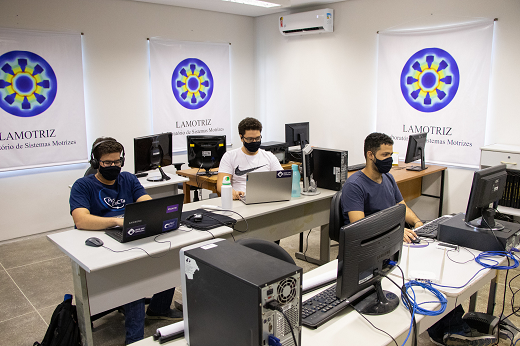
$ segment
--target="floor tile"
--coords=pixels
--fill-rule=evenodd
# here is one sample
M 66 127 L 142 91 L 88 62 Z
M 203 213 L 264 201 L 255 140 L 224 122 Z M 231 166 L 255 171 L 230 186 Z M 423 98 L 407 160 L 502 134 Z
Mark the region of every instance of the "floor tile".
M 33 312 L 4 322 L 0 322 L 0 346 L 30 346 L 36 341 L 41 342 L 47 329 L 47 325 L 36 312 Z
M 49 241 L 45 235 L 40 237 L 36 237 L 0 245 L 0 262 L 6 269 L 50 259 L 62 256 L 66 256 L 59 248 Z
M 31 312 L 35 311 L 28 300 L 27 300 L 19 289 L 9 276 L 6 271 L 2 270 L 0 272 L 0 322 Z
M 65 294 L 74 294 L 71 265 L 69 257 L 62 257 L 15 268 L 7 270 L 13 279 L 36 309 L 39 309 L 57 305 L 62 302 Z

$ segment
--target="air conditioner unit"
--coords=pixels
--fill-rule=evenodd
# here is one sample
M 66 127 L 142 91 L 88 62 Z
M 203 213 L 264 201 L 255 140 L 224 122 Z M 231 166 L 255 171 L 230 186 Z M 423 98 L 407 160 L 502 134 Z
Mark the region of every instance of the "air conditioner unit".
M 333 17 L 334 13 L 333 9 L 323 9 L 312 11 L 299 13 L 282 16 L 279 17 L 279 29 L 281 34 L 285 36 L 303 35 L 308 34 L 313 34 L 333 32 Z

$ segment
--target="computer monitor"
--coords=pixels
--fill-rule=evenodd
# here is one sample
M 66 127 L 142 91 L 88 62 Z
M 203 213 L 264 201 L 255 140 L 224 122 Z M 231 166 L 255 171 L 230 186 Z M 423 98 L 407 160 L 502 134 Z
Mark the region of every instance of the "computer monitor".
M 398 204 L 389 208 L 373 214 L 355 222 L 342 227 L 340 231 L 338 265 L 338 272 L 336 290 L 337 297 L 341 299 L 349 299 L 356 309 L 364 314 L 380 315 L 393 311 L 399 304 L 399 297 L 392 293 L 383 291 L 381 284 L 382 273 L 389 273 L 393 267 L 388 261 L 400 262 L 402 252 L 406 207 L 402 204 Z
M 290 147 L 299 145 L 302 150 L 306 144 L 309 144 L 309 122 L 303 122 L 297 123 L 285 124 L 285 139 L 287 147 Z
M 226 135 L 212 136 L 201 135 L 199 136 L 187 136 L 187 143 L 188 163 L 189 167 L 203 169 L 205 170 L 196 174 L 201 175 L 209 176 L 218 174 L 218 172 L 211 172 L 210 169 L 218 167 L 222 157 L 226 151 Z
M 411 135 L 409 137 L 408 145 L 405 159 L 405 163 L 409 163 L 421 159 L 421 166 L 411 166 L 407 168 L 407 170 L 416 171 L 421 171 L 428 168 L 425 165 L 425 158 L 424 149 L 426 142 L 427 132 L 422 132 L 424 133 L 419 133 Z
M 158 169 L 161 174 L 160 176 L 151 176 L 146 179 L 150 181 L 157 181 L 168 180 L 170 179 L 161 168 L 172 164 L 172 133 L 170 132 L 165 133 L 135 138 L 134 139 L 134 166 L 136 175 L 148 171 Z
M 494 220 L 495 210 L 499 200 L 501 199 L 505 188 L 507 178 L 506 165 L 499 165 L 474 172 L 470 195 L 468 201 L 464 222 L 469 226 L 479 229 L 487 229 L 500 230 L 505 228 Z

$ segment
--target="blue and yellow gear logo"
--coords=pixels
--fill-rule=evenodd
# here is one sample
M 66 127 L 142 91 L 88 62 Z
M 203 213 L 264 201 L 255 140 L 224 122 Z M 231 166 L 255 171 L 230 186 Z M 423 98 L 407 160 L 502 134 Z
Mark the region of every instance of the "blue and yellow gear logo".
M 173 71 L 171 84 L 173 93 L 178 102 L 184 107 L 192 110 L 201 108 L 207 104 L 211 98 L 214 87 L 214 83 L 212 74 L 208 66 L 201 60 L 194 58 L 189 58 L 180 62 Z
M 10 51 L 0 56 L 0 107 L 5 111 L 13 115 L 21 117 L 31 117 L 40 114 L 48 109 L 52 104 L 55 99 L 57 91 L 57 82 L 55 74 L 50 65 L 40 56 L 31 52 L 25 51 Z
M 458 66 L 453 57 L 447 52 L 438 48 L 427 48 L 419 51 L 412 55 L 405 65 L 402 71 L 400 81 L 402 94 L 407 102 L 415 109 L 422 112 L 435 112 L 444 108 L 452 101 L 458 90 L 460 78 Z

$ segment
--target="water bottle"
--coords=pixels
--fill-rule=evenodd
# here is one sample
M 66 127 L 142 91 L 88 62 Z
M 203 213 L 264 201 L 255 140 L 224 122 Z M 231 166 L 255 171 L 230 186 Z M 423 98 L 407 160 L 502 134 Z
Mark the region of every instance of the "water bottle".
M 221 205 L 222 209 L 227 210 L 231 210 L 232 208 L 232 202 L 233 200 L 231 183 L 230 178 L 229 176 L 225 176 L 221 188 Z
M 300 177 L 299 168 L 297 164 L 292 164 L 292 190 L 291 197 L 300 197 L 301 193 L 300 181 Z

